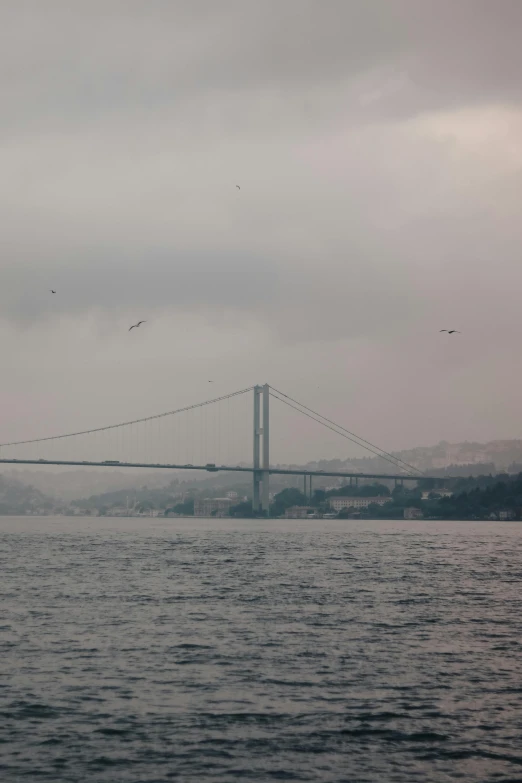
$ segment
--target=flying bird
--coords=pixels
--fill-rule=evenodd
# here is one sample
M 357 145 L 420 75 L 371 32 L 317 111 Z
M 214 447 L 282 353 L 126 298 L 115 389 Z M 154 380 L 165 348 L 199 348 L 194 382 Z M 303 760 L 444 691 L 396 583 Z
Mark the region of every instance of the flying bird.
M 51 293 L 54 294 L 56 294 L 56 291 L 51 289 Z
M 461 333 L 460 331 L 456 330 L 450 330 L 442 329 L 444 330 L 440 330 L 440 332 L 447 332 L 448 334 Z
M 128 331 L 130 331 L 134 328 L 136 328 L 140 326 L 141 324 L 147 322 L 144 320 L 142 320 L 138 322 L 138 323 L 131 326 Z
M 239 185 L 236 185 L 236 187 L 239 191 L 241 189 Z

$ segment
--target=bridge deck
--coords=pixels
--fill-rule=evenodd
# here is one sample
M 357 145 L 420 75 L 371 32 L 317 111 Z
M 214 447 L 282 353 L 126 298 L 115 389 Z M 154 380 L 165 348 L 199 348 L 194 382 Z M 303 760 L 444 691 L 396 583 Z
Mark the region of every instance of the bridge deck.
M 77 461 L 6 459 L 0 458 L 0 464 L 33 465 L 43 466 L 47 465 L 62 466 L 91 467 L 133 468 L 148 469 L 193 470 L 212 472 L 240 472 L 255 473 L 254 467 L 217 465 L 210 464 L 206 465 L 149 463 L 138 463 L 111 461 L 94 462 L 90 461 Z M 353 478 L 366 478 L 388 480 L 406 480 L 411 481 L 423 479 L 439 480 L 452 478 L 451 476 L 435 477 L 425 475 L 365 473 L 336 471 L 318 471 L 302 469 L 270 468 L 268 472 L 275 475 L 321 476 L 326 477 Z M 265 472 L 261 469 L 257 472 Z

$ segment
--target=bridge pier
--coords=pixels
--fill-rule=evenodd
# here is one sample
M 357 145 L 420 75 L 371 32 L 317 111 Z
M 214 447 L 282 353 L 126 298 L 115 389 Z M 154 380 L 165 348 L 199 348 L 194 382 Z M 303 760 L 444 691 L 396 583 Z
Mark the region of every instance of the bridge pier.
M 269 492 L 269 469 L 270 465 L 269 450 L 269 406 L 270 392 L 269 385 L 265 384 L 262 388 L 263 412 L 263 426 L 262 430 L 263 436 L 263 463 L 262 486 L 262 511 L 267 517 L 269 514 L 270 499 Z
M 253 491 L 252 506 L 254 513 L 259 512 L 260 508 L 260 485 L 261 481 L 260 466 L 260 436 L 261 432 L 260 425 L 260 396 L 261 386 L 254 386 L 253 411 Z
M 311 501 L 312 497 L 312 475 L 303 474 L 303 493 L 305 500 Z
M 269 384 L 263 386 L 255 385 L 254 391 L 253 451 L 253 495 L 252 506 L 255 513 L 262 511 L 264 515 L 268 516 L 270 503 L 269 488 L 269 469 L 270 465 L 269 450 L 269 399 L 270 393 Z M 262 465 L 261 462 L 261 435 L 262 437 Z M 262 413 L 262 427 L 261 424 L 261 411 Z

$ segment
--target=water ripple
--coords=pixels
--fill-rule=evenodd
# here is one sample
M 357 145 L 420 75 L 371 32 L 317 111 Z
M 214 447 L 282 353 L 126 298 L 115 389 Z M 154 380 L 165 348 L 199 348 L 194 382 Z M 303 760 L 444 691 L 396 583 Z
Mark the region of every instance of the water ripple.
M 253 781 L 371 782 L 522 781 L 522 688 L 522 524 L 296 521 L 45 519 L 0 517 L 0 777 L 3 783 L 39 780 L 55 783 L 95 783 Z

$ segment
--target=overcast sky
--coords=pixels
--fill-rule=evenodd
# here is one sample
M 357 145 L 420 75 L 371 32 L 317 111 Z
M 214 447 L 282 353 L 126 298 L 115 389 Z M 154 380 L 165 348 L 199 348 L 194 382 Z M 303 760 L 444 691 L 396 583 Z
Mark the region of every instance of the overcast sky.
M 266 381 L 390 450 L 448 441 L 522 438 L 520 348 L 522 320 L 522 46 L 522 1 L 513 0 L 178 0 L 6 0 L 0 4 L 0 217 L 0 441 L 96 426 L 167 410 Z M 354 452 L 291 415 L 274 442 L 273 461 L 343 456 Z M 444 327 L 463 331 L 452 338 L 438 332 Z M 140 318 L 148 322 L 129 334 L 128 327 Z

